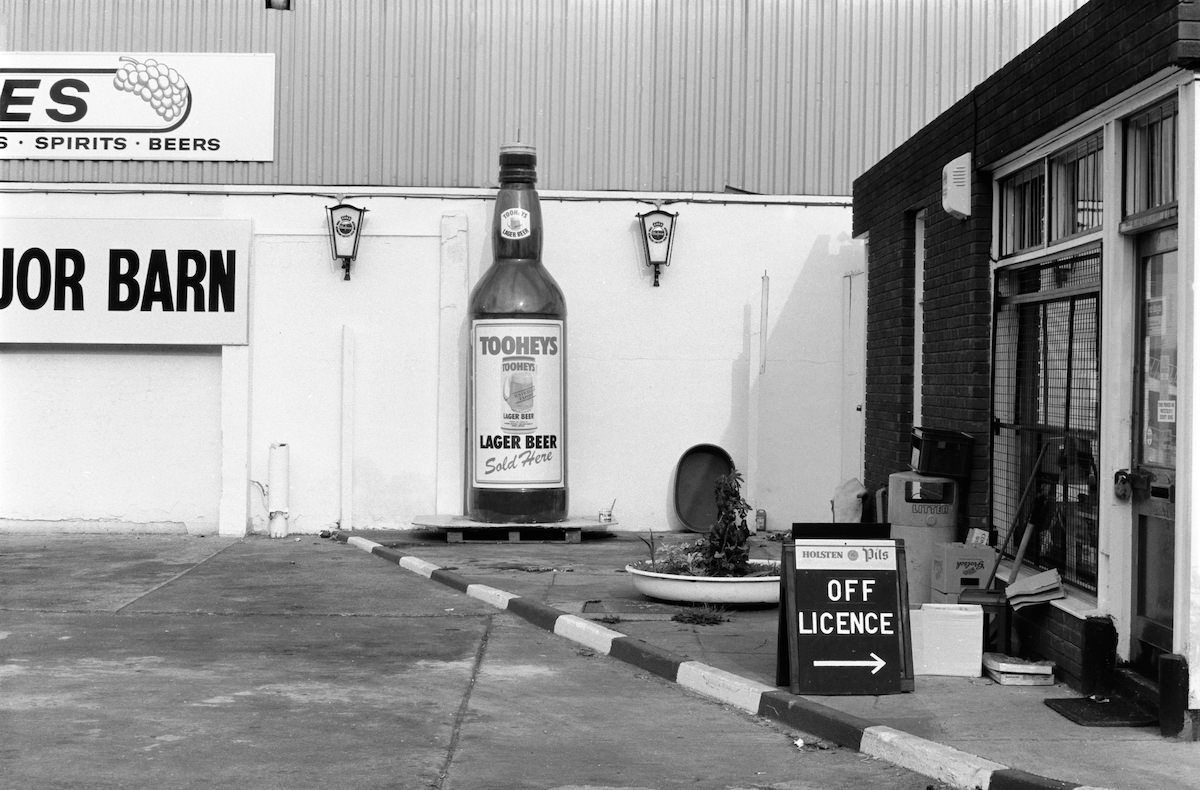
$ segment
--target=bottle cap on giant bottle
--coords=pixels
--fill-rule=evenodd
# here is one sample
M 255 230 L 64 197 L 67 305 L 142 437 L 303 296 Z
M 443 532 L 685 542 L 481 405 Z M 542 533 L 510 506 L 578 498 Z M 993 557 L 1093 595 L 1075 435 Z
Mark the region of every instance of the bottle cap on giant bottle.
M 499 160 L 501 181 L 526 181 L 531 183 L 536 182 L 536 150 L 534 146 L 518 143 L 509 143 L 501 146 Z

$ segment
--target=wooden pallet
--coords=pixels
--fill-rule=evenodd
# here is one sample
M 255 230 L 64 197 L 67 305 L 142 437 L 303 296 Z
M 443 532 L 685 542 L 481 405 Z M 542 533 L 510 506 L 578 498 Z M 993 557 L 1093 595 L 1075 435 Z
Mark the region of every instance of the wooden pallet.
M 582 528 L 530 528 L 520 529 L 505 524 L 497 527 L 483 528 L 446 528 L 442 530 L 446 535 L 448 543 L 582 543 Z
M 561 522 L 529 523 L 504 523 L 500 524 L 475 521 L 462 516 L 435 515 L 431 516 L 419 516 L 413 519 L 414 526 L 435 529 L 445 534 L 449 543 L 559 543 L 576 544 L 582 542 L 582 535 L 585 530 L 605 531 L 618 522 L 600 522 L 595 519 L 572 518 Z

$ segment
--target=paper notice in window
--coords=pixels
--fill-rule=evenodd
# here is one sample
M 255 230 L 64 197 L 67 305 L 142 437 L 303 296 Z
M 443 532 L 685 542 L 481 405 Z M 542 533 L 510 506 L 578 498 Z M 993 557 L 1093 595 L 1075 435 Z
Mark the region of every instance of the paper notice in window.
M 1157 403 L 1157 422 L 1162 423 L 1176 423 L 1176 400 L 1164 400 L 1160 399 Z

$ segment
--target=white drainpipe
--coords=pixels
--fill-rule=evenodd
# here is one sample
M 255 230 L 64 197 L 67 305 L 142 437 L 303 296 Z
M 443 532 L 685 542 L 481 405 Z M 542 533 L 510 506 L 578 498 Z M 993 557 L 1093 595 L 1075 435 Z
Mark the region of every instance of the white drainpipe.
M 269 536 L 274 539 L 288 536 L 289 447 L 286 443 L 271 444 L 269 459 L 268 485 Z
M 342 378 L 340 430 L 341 434 L 340 461 L 340 508 L 339 527 L 343 530 L 353 530 L 352 506 L 353 502 L 354 405 L 355 370 L 354 357 L 354 337 L 350 327 L 344 325 L 342 335 Z

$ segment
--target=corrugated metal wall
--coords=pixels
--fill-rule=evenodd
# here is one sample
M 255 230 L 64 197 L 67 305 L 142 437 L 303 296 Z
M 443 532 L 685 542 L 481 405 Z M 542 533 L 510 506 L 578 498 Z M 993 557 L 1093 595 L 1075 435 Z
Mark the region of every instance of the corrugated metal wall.
M 720 192 L 728 187 L 763 194 L 850 195 L 852 179 L 1077 8 L 1084 0 L 442 0 L 292 0 L 293 11 L 269 11 L 262 0 L 0 0 L 0 48 L 18 51 L 274 52 L 278 71 L 276 161 L 272 163 L 0 162 L 0 179 L 15 181 L 478 187 L 493 183 L 497 146 L 516 137 L 539 146 L 540 189 Z

